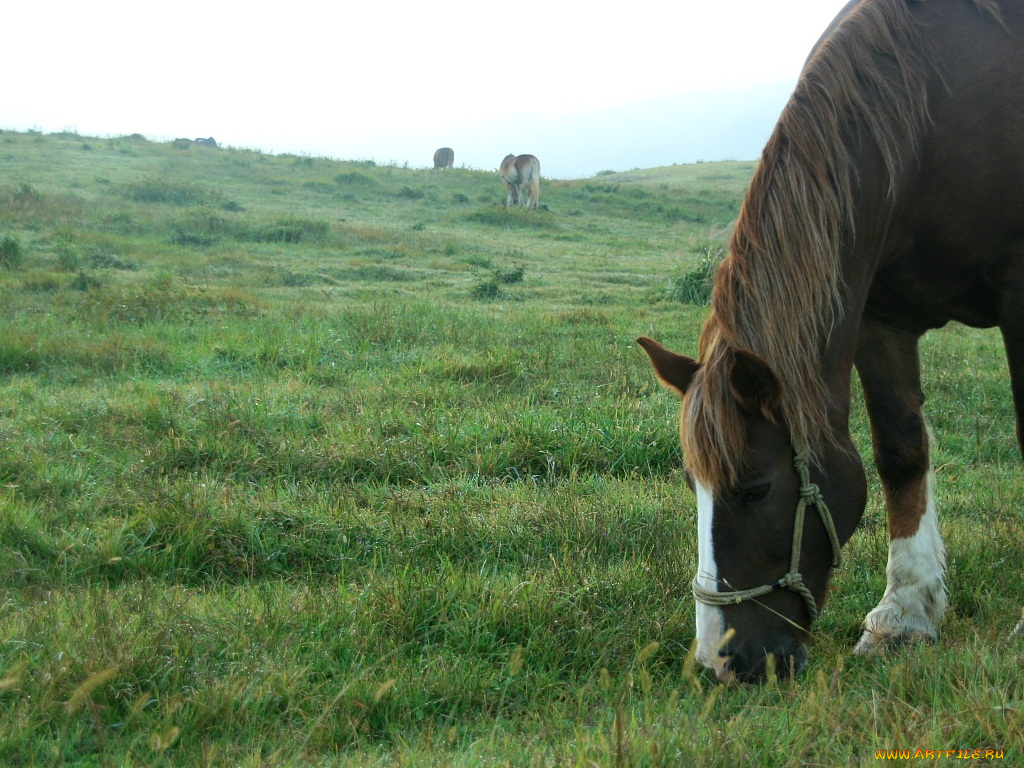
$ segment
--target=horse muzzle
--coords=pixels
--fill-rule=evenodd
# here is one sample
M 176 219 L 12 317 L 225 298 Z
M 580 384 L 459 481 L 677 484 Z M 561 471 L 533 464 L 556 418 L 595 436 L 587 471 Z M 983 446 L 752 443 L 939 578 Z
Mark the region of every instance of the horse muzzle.
M 782 646 L 770 651 L 763 649 L 753 650 L 739 649 L 733 652 L 727 647 L 720 656 L 721 661 L 713 666 L 717 678 L 722 682 L 762 683 L 772 679 L 782 680 L 797 676 L 806 666 L 808 654 L 805 646 L 801 643 L 796 643 L 791 646 Z

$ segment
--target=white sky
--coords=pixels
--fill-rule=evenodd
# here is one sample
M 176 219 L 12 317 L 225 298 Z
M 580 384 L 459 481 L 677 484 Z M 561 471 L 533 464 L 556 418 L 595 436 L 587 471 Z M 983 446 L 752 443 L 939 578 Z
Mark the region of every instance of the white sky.
M 625 105 L 698 93 L 756 92 L 761 86 L 792 87 L 808 51 L 846 0 L 637 0 L 611 5 L 573 0 L 525 0 L 501 4 L 484 0 L 299 0 L 270 4 L 224 0 L 153 2 L 145 0 L 27 0 L 8 3 L 2 13 L 4 33 L 0 53 L 0 129 L 74 130 L 91 137 L 140 133 L 154 139 L 211 136 L 230 146 L 425 166 L 437 145 L 449 144 L 456 148 L 456 163 L 491 169 L 508 152 L 540 154 L 545 121 L 568 125 L 571 120 Z M 473 148 L 461 152 L 453 138 L 475 130 Z M 545 166 L 558 177 L 559 158 L 551 156 Z M 512 146 L 518 136 L 530 136 L 531 148 Z M 716 131 L 714 113 L 702 118 L 708 132 Z M 737 147 L 736 159 L 754 159 L 747 147 Z M 486 131 L 495 131 L 494 148 L 486 148 Z M 593 151 L 580 136 L 579 151 Z M 659 164 L 684 160 L 680 154 Z M 624 146 L 632 137 L 619 134 Z

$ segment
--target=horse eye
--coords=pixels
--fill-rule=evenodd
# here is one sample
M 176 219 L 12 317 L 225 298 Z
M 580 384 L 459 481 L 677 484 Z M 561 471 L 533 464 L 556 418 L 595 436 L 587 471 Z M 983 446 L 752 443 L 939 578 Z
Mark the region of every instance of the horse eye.
M 741 492 L 744 503 L 752 503 L 763 500 L 769 494 L 771 487 L 771 483 L 765 483 L 741 488 Z

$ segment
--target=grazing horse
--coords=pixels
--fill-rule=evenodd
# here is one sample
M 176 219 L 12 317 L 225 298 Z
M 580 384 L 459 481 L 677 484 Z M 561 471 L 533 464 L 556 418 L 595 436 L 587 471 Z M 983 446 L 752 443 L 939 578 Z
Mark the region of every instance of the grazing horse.
M 454 164 L 454 152 L 451 148 L 443 147 L 436 150 L 433 157 L 433 166 L 435 169 L 442 168 L 452 168 Z
M 499 173 L 506 186 L 508 192 L 507 207 L 522 202 L 526 208 L 537 209 L 540 196 L 540 162 L 534 155 L 520 155 L 508 154 L 501 163 Z M 526 193 L 525 197 L 521 194 L 525 187 Z
M 868 613 L 856 651 L 866 654 L 898 643 L 933 639 L 946 607 L 944 549 L 937 522 L 927 426 L 924 420 L 918 342 L 923 333 L 953 320 L 975 327 L 1000 327 L 1008 359 L 1019 441 L 1024 452 L 1024 119 L 1024 0 L 852 0 L 816 44 L 762 154 L 713 289 L 712 309 L 700 337 L 697 360 L 671 352 L 648 338 L 639 339 L 661 381 L 683 395 L 680 431 L 687 471 L 697 499 L 698 571 L 694 580 L 698 658 L 722 680 L 755 680 L 798 672 L 806 658 L 805 641 L 826 597 L 830 575 L 866 507 L 866 475 L 849 433 L 852 367 L 859 372 L 872 429 L 874 458 L 885 493 L 889 535 L 887 586 L 878 606 Z

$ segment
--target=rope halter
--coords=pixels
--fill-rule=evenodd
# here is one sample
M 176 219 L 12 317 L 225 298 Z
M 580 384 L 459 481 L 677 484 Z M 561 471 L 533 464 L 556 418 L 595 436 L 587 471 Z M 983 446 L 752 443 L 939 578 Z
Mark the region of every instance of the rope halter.
M 816 603 L 799 570 L 799 566 L 806 510 L 810 504 L 816 507 L 829 538 L 833 553 L 832 567 L 837 568 L 841 563 L 841 547 L 832 517 L 822 497 L 819 487 L 809 480 L 809 454 L 805 451 L 795 452 L 794 465 L 800 480 L 799 499 L 796 511 L 789 572 L 774 582 L 753 588 L 726 592 L 712 591 L 699 585 L 695 576 L 691 585 L 695 599 L 709 606 L 724 606 L 737 604 L 766 595 L 777 589 L 784 588 L 800 594 L 806 602 L 811 623 L 817 619 L 818 613 Z

